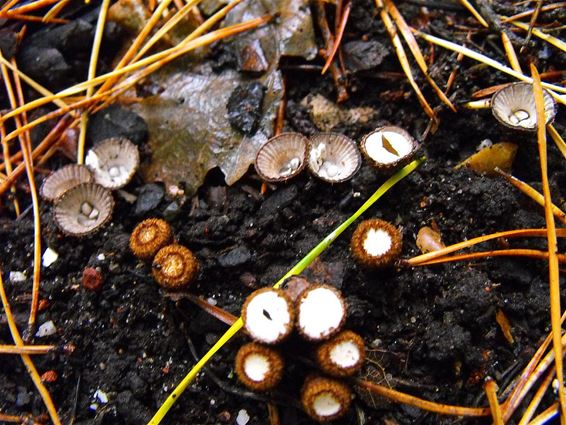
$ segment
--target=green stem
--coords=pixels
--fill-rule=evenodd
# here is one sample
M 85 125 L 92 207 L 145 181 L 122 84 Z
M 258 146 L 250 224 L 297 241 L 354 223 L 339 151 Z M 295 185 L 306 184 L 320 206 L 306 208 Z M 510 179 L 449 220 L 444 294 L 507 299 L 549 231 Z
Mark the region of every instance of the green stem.
M 419 158 L 398 171 L 379 187 L 373 195 L 351 216 L 327 236 L 302 259 L 281 278 L 273 287 L 279 288 L 288 277 L 299 274 L 303 271 L 323 252 L 327 249 L 338 236 L 342 233 L 362 214 L 369 208 L 393 186 L 416 169 L 424 160 L 424 158 Z M 176 401 L 214 354 L 236 334 L 243 327 L 243 322 L 241 316 L 193 367 L 163 403 L 147 425 L 155 425 L 159 424 Z

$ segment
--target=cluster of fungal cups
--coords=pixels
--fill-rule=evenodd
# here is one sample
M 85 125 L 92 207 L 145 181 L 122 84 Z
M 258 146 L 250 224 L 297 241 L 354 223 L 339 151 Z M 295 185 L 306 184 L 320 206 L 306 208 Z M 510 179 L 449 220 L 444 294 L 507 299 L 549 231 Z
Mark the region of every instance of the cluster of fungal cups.
M 130 237 L 129 246 L 134 255 L 143 260 L 152 262 L 152 276 L 159 285 L 165 289 L 172 291 L 184 289 L 194 280 L 198 273 L 198 260 L 188 248 L 175 242 L 173 232 L 170 226 L 165 220 L 157 218 L 149 218 L 139 223 L 134 229 Z
M 85 165 L 71 164 L 63 167 L 50 174 L 44 181 L 40 189 L 40 194 L 43 199 L 54 203 L 53 210 L 54 219 L 59 228 L 67 235 L 82 237 L 94 233 L 110 220 L 114 206 L 114 202 L 111 191 L 124 187 L 133 177 L 139 166 L 139 152 L 137 146 L 127 139 L 123 138 L 109 138 L 100 142 L 87 153 Z
M 404 130 L 398 127 L 386 126 L 377 129 L 362 138 L 359 148 L 355 141 L 344 135 L 336 133 L 319 133 L 309 138 L 297 133 L 284 133 L 270 139 L 258 152 L 255 163 L 256 172 L 266 182 L 283 182 L 297 175 L 306 168 L 319 179 L 329 183 L 338 183 L 346 181 L 352 178 L 360 168 L 362 160 L 360 150 L 372 166 L 380 170 L 388 170 L 408 163 L 414 156 L 418 147 L 417 142 Z
M 254 341 L 242 346 L 236 356 L 235 370 L 240 381 L 247 387 L 256 391 L 266 391 L 274 388 L 282 379 L 285 361 L 280 352 L 274 346 L 287 339 L 295 329 L 302 338 L 314 344 L 314 356 L 321 372 L 308 376 L 304 382 L 301 392 L 301 403 L 306 413 L 312 418 L 320 422 L 327 422 L 343 416 L 349 408 L 353 395 L 349 385 L 340 379 L 354 375 L 362 367 L 365 357 L 364 342 L 360 336 L 350 330 L 342 330 L 347 317 L 347 306 L 341 293 L 331 285 L 311 284 L 299 277 L 293 277 L 297 283 L 289 290 L 265 288 L 253 292 L 245 301 L 242 311 L 242 318 L 245 330 Z

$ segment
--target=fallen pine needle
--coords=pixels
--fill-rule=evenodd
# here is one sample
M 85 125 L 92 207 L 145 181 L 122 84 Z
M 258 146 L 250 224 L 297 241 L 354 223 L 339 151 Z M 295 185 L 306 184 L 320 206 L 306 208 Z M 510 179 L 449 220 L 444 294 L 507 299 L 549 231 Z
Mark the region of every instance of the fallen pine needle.
M 496 383 L 492 378 L 488 377 L 484 385 L 484 390 L 486 394 L 490 407 L 491 414 L 493 419 L 493 425 L 503 425 L 503 423 L 501 411 L 501 407 L 497 398 L 497 393 L 498 387 Z

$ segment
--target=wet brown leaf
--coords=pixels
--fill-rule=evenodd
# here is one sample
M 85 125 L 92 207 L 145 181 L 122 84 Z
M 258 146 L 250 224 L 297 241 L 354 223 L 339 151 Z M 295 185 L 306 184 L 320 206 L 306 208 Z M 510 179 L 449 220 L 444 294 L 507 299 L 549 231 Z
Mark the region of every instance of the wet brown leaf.
M 465 160 L 456 167 L 466 166 L 472 169 L 479 174 L 496 175 L 495 168 L 498 168 L 506 172 L 510 172 L 518 147 L 516 144 L 507 142 L 501 142 L 485 148 L 474 154 Z

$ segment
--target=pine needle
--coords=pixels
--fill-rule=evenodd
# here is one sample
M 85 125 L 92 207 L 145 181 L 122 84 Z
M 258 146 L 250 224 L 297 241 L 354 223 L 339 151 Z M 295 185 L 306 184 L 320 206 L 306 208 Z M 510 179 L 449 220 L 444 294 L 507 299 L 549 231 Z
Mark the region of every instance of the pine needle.
M 463 5 L 476 19 L 480 24 L 486 28 L 490 28 L 488 24 L 485 20 L 480 14 L 473 6 L 468 0 L 459 0 L 459 3 Z
M 496 383 L 492 378 L 488 377 L 484 385 L 484 390 L 486 394 L 490 407 L 491 414 L 493 419 L 493 425 L 503 425 L 502 415 L 501 412 L 501 408 L 497 397 L 497 393 L 498 387 Z
M 552 124 L 549 124 L 547 127 L 548 132 L 558 148 L 564 157 L 565 159 L 566 157 L 566 143 Z
M 566 52 L 566 42 L 558 38 L 546 33 L 542 31 L 537 28 L 532 28 L 532 34 L 541 39 L 565 52 Z M 512 21 L 511 24 L 523 30 L 528 31 L 530 26 L 521 22 Z

